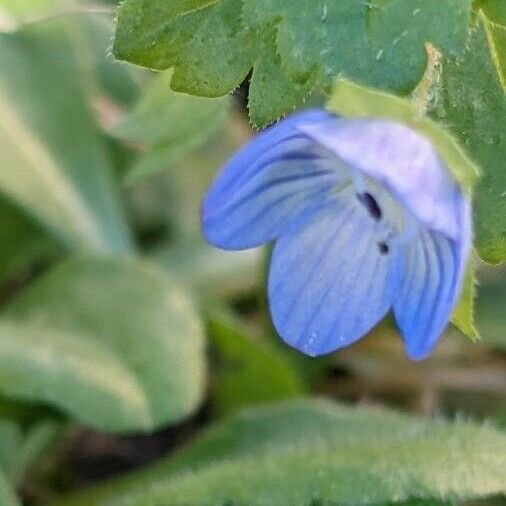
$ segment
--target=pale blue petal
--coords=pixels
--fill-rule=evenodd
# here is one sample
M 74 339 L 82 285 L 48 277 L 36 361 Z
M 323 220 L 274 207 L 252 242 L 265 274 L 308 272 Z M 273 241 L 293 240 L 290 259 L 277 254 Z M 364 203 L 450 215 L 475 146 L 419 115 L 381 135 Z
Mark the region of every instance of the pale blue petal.
M 457 239 L 459 234 L 458 211 L 460 192 L 457 184 L 430 142 L 418 133 L 401 124 L 386 120 L 372 119 L 344 119 L 333 117 L 325 121 L 301 123 L 297 128 L 331 151 L 345 163 L 383 185 L 428 229 L 438 231 L 451 238 Z
M 204 235 L 212 244 L 225 249 L 243 249 L 257 246 L 276 238 L 289 220 L 301 211 L 322 201 L 339 183 L 350 177 L 345 167 L 339 171 L 339 163 L 333 155 L 295 128 L 299 123 L 324 121 L 332 116 L 324 111 L 308 111 L 294 116 L 263 132 L 252 140 L 229 161 L 213 184 L 203 201 L 202 212 L 202 223 Z
M 429 354 L 443 333 L 459 297 L 466 269 L 471 241 L 471 216 L 468 203 L 463 201 L 460 215 L 461 237 L 457 241 L 448 238 L 437 232 L 422 231 L 417 239 L 406 247 L 406 252 L 402 284 L 393 306 L 396 320 L 403 336 L 408 355 L 415 360 L 423 359 Z
M 382 254 L 378 246 L 378 238 L 371 223 L 371 219 L 351 192 L 352 198 L 337 198 L 295 219 L 277 242 L 272 255 L 269 279 L 269 299 L 274 325 L 285 342 L 305 353 L 313 356 L 328 353 L 348 345 L 362 337 L 388 312 L 400 283 L 397 249 L 392 249 L 388 254 Z

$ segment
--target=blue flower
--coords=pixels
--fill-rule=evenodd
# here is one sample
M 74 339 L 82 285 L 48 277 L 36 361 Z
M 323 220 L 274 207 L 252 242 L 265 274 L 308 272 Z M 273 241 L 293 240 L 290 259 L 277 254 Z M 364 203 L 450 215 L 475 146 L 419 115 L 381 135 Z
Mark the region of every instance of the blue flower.
M 459 296 L 472 239 L 470 203 L 430 142 L 416 132 L 399 123 L 377 119 L 344 119 L 322 110 L 309 110 L 292 116 L 255 137 L 227 163 L 205 197 L 202 212 L 203 231 L 209 242 L 223 249 L 240 250 L 275 241 L 269 273 L 268 292 L 273 323 L 285 342 L 311 356 L 325 354 L 349 345 L 362 337 L 392 309 L 410 358 L 421 359 L 428 355 L 445 329 Z

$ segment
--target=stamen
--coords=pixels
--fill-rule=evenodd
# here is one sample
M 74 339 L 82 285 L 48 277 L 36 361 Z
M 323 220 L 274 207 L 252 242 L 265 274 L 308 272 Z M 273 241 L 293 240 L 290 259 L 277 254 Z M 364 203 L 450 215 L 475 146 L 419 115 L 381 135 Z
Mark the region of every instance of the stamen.
M 382 211 L 377 201 L 369 192 L 366 192 L 361 194 L 357 194 L 357 199 L 361 202 L 368 212 L 372 218 L 378 221 L 382 218 Z

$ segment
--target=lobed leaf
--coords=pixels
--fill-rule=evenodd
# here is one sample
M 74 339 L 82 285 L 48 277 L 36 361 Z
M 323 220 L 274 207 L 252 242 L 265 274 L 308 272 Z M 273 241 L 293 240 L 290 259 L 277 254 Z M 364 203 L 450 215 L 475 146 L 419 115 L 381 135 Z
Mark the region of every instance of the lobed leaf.
M 119 10 L 114 52 L 117 58 L 155 69 L 174 68 L 173 89 L 187 93 L 208 96 L 221 96 L 231 91 L 241 83 L 252 69 L 249 109 L 252 122 L 257 125 L 269 123 L 302 103 L 313 89 L 327 89 L 339 74 L 371 85 L 384 86 L 399 92 L 406 92 L 415 86 L 423 73 L 426 61 L 424 45 L 430 41 L 449 54 L 458 54 L 464 47 L 471 14 L 471 0 L 381 0 L 371 3 L 346 0 L 331 2 L 324 0 L 301 0 L 294 4 L 279 0 L 216 0 L 206 7 L 191 12 L 180 10 L 181 4 L 192 5 L 190 0 L 178 2 L 176 7 L 162 0 L 125 0 Z
M 498 263 L 506 258 L 506 201 L 504 197 L 506 190 L 506 172 L 503 168 L 506 151 L 506 95 L 501 85 L 489 52 L 484 25 L 488 22 L 480 16 L 479 24 L 473 32 L 466 53 L 462 58 L 448 59 L 443 63 L 442 82 L 436 109 L 433 114 L 447 126 L 467 149 L 481 169 L 481 177 L 474 191 L 475 225 L 475 238 L 477 251 L 482 259 L 491 263 Z
M 487 17 L 495 23 L 506 27 L 506 3 L 502 0 L 478 0 L 478 6 L 483 9 Z
M 148 431 L 168 423 L 175 423 L 193 411 L 200 401 L 203 391 L 204 365 L 202 331 L 198 317 L 186 293 L 162 271 L 140 262 L 91 259 L 72 260 L 56 268 L 33 285 L 8 307 L 0 324 L 0 393 L 18 399 L 49 403 L 62 409 L 81 421 L 103 430 L 114 431 Z
M 492 59 L 496 67 L 503 88 L 506 90 L 506 22 L 502 25 L 498 25 L 492 22 L 488 22 L 484 21 L 487 37 L 489 42 Z

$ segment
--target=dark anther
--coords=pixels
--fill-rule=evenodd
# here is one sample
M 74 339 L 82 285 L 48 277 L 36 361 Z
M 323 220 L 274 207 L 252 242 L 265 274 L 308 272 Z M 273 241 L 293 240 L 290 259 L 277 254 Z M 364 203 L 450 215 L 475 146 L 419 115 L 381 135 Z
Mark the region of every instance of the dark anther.
M 370 193 L 366 192 L 362 194 L 357 194 L 357 198 L 364 206 L 372 218 L 379 221 L 382 217 L 382 211 L 378 203 L 374 197 Z
M 379 241 L 378 246 L 380 253 L 385 255 L 389 253 L 389 246 L 384 242 L 380 242 Z

